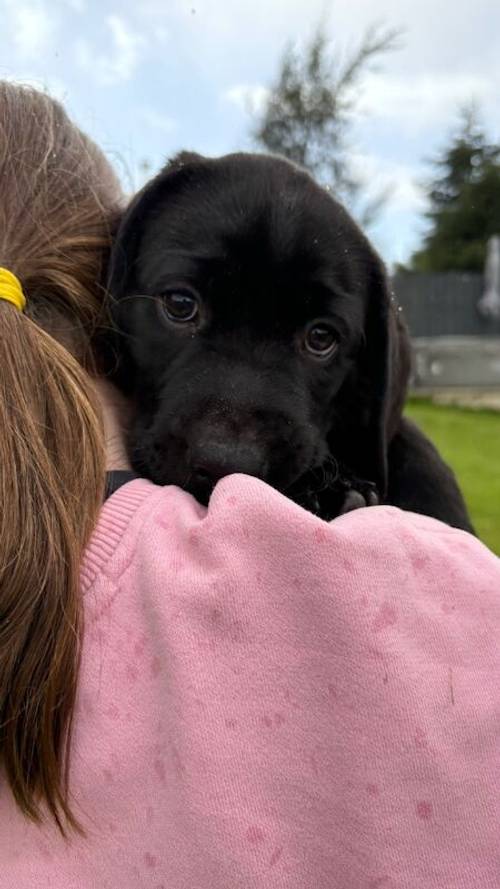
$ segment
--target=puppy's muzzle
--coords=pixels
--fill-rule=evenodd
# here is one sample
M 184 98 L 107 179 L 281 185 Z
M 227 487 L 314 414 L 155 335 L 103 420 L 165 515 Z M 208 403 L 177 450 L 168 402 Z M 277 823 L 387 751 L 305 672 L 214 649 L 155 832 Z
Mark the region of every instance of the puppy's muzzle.
M 265 479 L 268 471 L 268 462 L 264 449 L 254 442 L 240 441 L 236 442 L 218 439 L 206 439 L 200 438 L 190 450 L 189 459 L 191 474 L 189 487 L 196 493 L 205 492 L 209 493 L 219 479 L 234 473 L 241 473 Z

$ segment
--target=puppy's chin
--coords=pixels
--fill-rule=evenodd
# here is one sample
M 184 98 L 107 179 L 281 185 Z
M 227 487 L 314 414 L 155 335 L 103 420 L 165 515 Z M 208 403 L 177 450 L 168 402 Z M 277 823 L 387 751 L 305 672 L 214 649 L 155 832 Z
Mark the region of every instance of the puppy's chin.
M 186 448 L 184 443 L 174 437 L 169 437 L 168 443 L 160 442 L 153 428 L 144 421 L 137 422 L 130 432 L 128 444 L 128 452 L 133 470 L 140 476 L 147 479 L 160 486 L 174 485 L 185 488 L 190 475 L 186 463 Z
M 205 483 L 199 482 L 189 482 L 182 487 L 189 493 L 203 506 L 208 506 L 211 496 L 217 482 L 207 480 Z
M 294 440 L 277 440 L 270 445 L 260 447 L 241 445 L 241 437 L 235 439 L 234 448 L 227 441 L 228 447 L 221 455 L 217 445 L 211 456 L 215 463 L 209 459 L 210 448 L 202 448 L 200 452 L 183 438 L 164 432 L 159 436 L 157 429 L 137 424 L 131 435 L 129 451 L 133 468 L 140 475 L 161 486 L 172 485 L 180 487 L 192 495 L 200 504 L 207 506 L 217 482 L 222 478 L 235 473 L 243 473 L 260 479 L 313 513 L 319 513 L 317 476 L 313 467 L 322 467 L 326 458 L 326 442 L 317 441 L 316 446 L 290 447 Z M 324 472 L 320 469 L 320 481 L 324 484 Z
M 156 447 L 145 448 L 143 444 L 131 450 L 131 461 L 133 469 L 141 476 L 160 486 L 173 485 L 180 487 L 194 497 L 202 506 L 208 506 L 209 501 L 216 484 L 223 476 L 215 478 L 201 477 L 190 470 L 184 459 L 167 457 L 164 451 Z M 309 496 L 309 492 L 305 491 L 299 486 L 295 492 L 296 483 L 292 483 L 286 478 L 280 478 L 268 476 L 254 475 L 269 485 L 312 512 L 316 512 L 314 495 Z M 245 469 L 235 466 L 228 475 L 238 472 L 249 474 Z

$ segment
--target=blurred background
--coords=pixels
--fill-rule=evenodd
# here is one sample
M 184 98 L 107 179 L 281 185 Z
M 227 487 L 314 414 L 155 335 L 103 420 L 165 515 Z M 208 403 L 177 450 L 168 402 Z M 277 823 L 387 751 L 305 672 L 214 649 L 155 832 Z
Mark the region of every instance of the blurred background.
M 414 371 L 408 411 L 429 434 L 458 475 L 480 537 L 500 555 L 500 89 L 500 5 L 497 0 L 379 0 L 307 0 L 144 0 L 135 4 L 114 0 L 0 0 L 3 37 L 0 76 L 30 83 L 60 99 L 78 124 L 105 149 L 130 194 L 178 150 L 191 149 L 213 156 L 238 149 L 279 152 L 308 167 L 318 180 L 344 201 L 367 232 L 388 265 L 395 294 L 406 315 L 414 347 Z

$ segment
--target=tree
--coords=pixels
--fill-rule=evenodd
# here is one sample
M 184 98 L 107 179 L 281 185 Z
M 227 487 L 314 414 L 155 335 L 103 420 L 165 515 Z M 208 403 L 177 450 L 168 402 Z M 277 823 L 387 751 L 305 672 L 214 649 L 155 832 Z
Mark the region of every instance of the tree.
M 487 241 L 491 235 L 500 234 L 500 146 L 488 143 L 483 129 L 479 126 L 477 111 L 473 105 L 461 110 L 459 126 L 450 143 L 433 163 L 437 176 L 428 185 L 430 208 L 426 215 L 432 225 L 422 247 L 411 259 L 411 269 L 418 271 L 441 272 L 451 270 L 482 271 L 485 262 Z
M 308 169 L 320 183 L 332 189 L 365 223 L 369 222 L 386 196 L 380 196 L 368 206 L 359 207 L 360 192 L 364 184 L 353 171 L 348 154 L 347 139 L 357 99 L 356 90 L 363 75 L 376 58 L 395 48 L 398 32 L 381 30 L 373 27 L 366 32 L 358 48 L 341 63 L 335 64 L 329 53 L 328 42 L 320 24 L 309 43 L 300 51 L 290 45 L 285 49 L 276 83 L 272 88 L 254 132 L 257 143 L 266 150 L 282 155 Z

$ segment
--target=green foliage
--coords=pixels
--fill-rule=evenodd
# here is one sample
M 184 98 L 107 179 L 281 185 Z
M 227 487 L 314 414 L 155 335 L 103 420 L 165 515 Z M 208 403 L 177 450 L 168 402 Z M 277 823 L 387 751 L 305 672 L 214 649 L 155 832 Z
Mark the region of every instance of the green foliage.
M 414 399 L 407 406 L 406 413 L 412 417 L 437 446 L 443 457 L 454 470 L 465 497 L 473 523 L 480 539 L 500 556 L 500 475 L 495 469 L 497 456 L 500 452 L 500 413 L 491 411 L 463 409 L 436 405 L 421 399 Z
M 430 211 L 426 214 L 431 223 L 431 229 L 424 242 L 423 248 L 412 256 L 411 265 L 413 270 L 424 272 L 441 272 L 450 270 L 471 271 L 483 271 L 487 242 L 490 236 L 500 233 L 500 146 L 489 144 L 482 129 L 478 126 L 474 109 L 468 108 L 463 111 L 459 130 L 441 156 L 434 161 L 436 177 L 429 187 Z
M 270 93 L 254 132 L 254 136 L 259 146 L 268 151 L 282 155 L 308 169 L 320 183 L 330 188 L 355 211 L 363 184 L 353 172 L 350 165 L 347 138 L 357 100 L 356 91 L 363 75 L 374 60 L 395 47 L 398 33 L 371 28 L 365 34 L 358 48 L 342 62 L 335 63 L 330 54 L 328 42 L 320 25 L 307 45 L 300 51 L 289 45 L 283 54 L 277 79 Z M 364 216 L 376 212 L 383 196 L 364 209 Z

